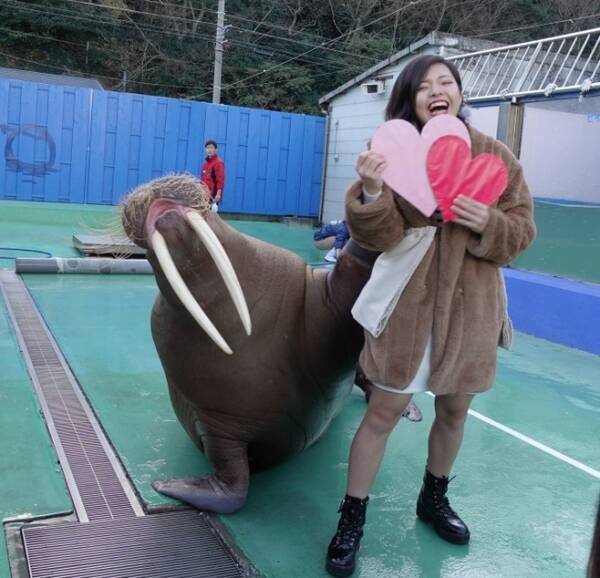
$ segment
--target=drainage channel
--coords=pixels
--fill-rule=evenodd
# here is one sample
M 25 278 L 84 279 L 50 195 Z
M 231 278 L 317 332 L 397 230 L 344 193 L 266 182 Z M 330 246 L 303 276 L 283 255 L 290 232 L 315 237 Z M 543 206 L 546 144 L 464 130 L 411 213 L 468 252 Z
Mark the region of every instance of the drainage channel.
M 235 578 L 253 574 L 248 563 L 232 555 L 208 517 L 192 510 L 146 515 L 126 474 L 34 302 L 21 279 L 13 272 L 0 269 L 0 285 L 12 324 L 70 492 L 78 519 L 77 523 L 24 526 L 21 531 L 29 570 L 31 578 L 79 578 L 83 576 L 114 578 L 145 578 L 158 577 L 197 578 Z

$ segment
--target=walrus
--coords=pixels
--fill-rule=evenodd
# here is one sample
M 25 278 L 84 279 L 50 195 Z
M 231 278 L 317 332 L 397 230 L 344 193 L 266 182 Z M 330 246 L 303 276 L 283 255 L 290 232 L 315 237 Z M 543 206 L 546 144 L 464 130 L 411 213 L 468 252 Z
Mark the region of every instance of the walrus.
M 239 233 L 210 210 L 209 190 L 191 175 L 173 175 L 156 179 L 134 189 L 121 204 L 122 225 L 131 240 L 146 249 L 159 289 L 151 314 L 151 333 L 164 370 L 174 411 L 191 439 L 202 449 L 215 472 L 210 476 L 154 481 L 155 490 L 204 510 L 230 514 L 240 509 L 246 502 L 250 473 L 276 464 L 318 441 L 351 392 L 353 371 L 363 342 L 362 328 L 351 318 L 351 307 L 369 277 L 376 255 L 349 241 L 332 270 L 312 268 L 294 253 Z

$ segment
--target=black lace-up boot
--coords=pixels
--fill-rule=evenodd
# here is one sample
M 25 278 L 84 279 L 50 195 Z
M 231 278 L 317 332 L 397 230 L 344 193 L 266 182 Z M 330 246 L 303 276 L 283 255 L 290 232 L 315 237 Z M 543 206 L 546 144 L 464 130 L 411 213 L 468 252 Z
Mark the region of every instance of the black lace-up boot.
M 336 532 L 329 545 L 326 563 L 326 569 L 329 574 L 338 577 L 346 577 L 351 575 L 355 568 L 355 560 L 363 533 L 363 526 L 365 522 L 368 497 L 361 499 L 346 495 L 342 501 L 338 511 L 341 515 Z
M 427 523 L 432 523 L 435 530 L 439 536 L 450 543 L 463 545 L 469 543 L 470 533 L 468 528 L 455 511 L 451 508 L 446 494 L 449 482 L 449 477 L 436 477 L 426 470 L 421 491 L 418 498 L 416 513 L 421 520 Z

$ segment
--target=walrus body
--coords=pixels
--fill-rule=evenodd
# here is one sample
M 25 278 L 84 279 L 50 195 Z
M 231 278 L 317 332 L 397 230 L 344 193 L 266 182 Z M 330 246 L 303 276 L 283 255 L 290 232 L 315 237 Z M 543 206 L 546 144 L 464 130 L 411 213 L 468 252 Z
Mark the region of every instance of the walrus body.
M 350 393 L 352 375 L 363 341 L 362 330 L 353 320 L 349 311 L 369 276 L 374 256 L 364 254 L 356 247 L 344 250 L 333 270 L 312 269 L 293 253 L 241 234 L 204 207 L 195 209 L 218 238 L 238 277 L 246 301 L 252 325 L 251 336 L 247 335 L 215 261 L 183 216 L 193 206 L 188 195 L 177 194 L 186 187 L 204 193 L 195 178 L 181 176 L 158 179 L 133 192 L 124 204 L 124 225 L 132 240 L 146 247 L 160 291 L 153 307 L 151 323 L 153 338 L 164 369 L 174 410 L 190 437 L 204 451 L 215 472 L 212 476 L 156 482 L 155 489 L 205 510 L 230 513 L 242 507 L 246 499 L 250 471 L 269 467 L 309 446 L 319 438 Z M 178 271 L 194 298 L 232 350 L 232 355 L 225 354 L 196 322 L 172 287 L 150 239 L 156 230 L 163 237 Z M 128 205 L 142 203 L 143 208 L 127 215 Z M 144 201 L 136 200 L 143 193 Z

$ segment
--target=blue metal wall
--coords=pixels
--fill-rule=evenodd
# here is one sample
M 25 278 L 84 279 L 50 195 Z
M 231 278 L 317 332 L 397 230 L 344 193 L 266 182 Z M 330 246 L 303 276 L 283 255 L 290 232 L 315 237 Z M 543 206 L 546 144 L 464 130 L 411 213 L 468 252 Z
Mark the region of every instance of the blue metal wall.
M 0 80 L 0 152 L 0 199 L 106 204 L 116 204 L 127 191 L 138 184 L 167 173 L 186 171 L 198 174 L 203 160 L 205 139 L 213 139 L 219 143 L 219 154 L 226 162 L 226 184 L 221 210 L 227 212 L 273 215 L 317 216 L 319 211 L 325 120 L 319 117 L 133 94 L 5 80 Z
M 600 289 L 600 285 L 589 283 L 582 283 L 556 277 L 512 269 L 504 267 L 503 272 L 507 287 L 509 312 L 516 329 L 547 340 L 600 355 Z

